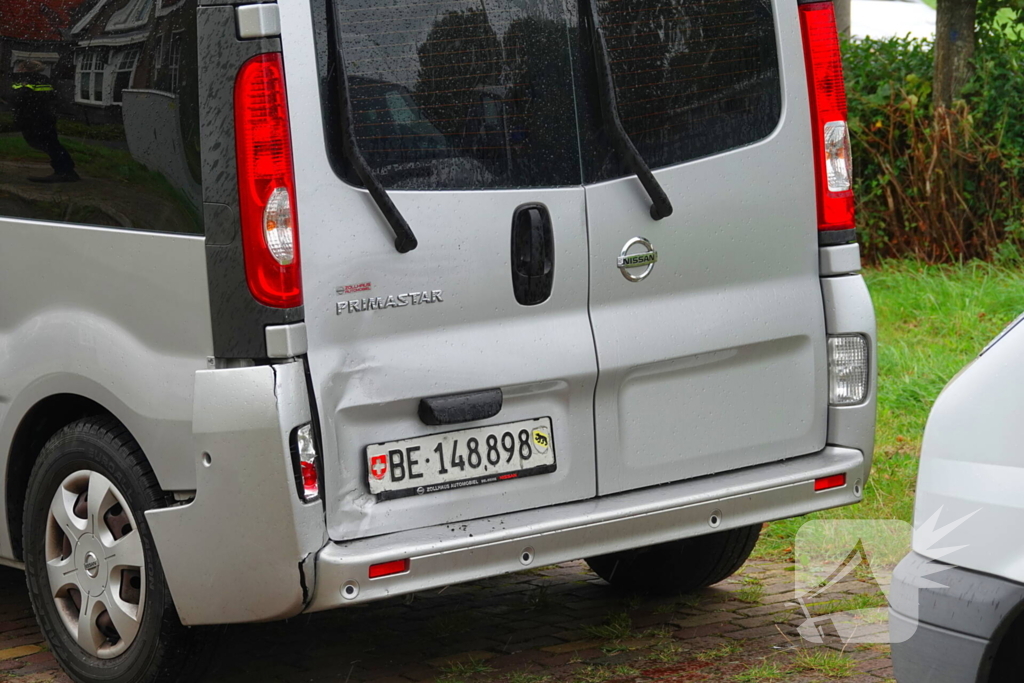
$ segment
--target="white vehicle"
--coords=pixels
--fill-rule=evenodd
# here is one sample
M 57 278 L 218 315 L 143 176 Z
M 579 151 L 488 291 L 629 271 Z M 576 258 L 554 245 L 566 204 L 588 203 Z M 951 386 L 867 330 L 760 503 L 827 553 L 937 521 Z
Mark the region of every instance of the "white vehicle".
M 898 683 L 947 683 L 1020 681 L 1024 667 L 1024 543 L 1021 536 L 1024 521 L 1024 455 L 1019 444 L 1024 417 L 1024 316 L 1015 321 L 945 387 L 932 409 L 924 435 L 917 485 L 913 550 L 898 566 L 892 581 L 890 617 L 894 669 Z

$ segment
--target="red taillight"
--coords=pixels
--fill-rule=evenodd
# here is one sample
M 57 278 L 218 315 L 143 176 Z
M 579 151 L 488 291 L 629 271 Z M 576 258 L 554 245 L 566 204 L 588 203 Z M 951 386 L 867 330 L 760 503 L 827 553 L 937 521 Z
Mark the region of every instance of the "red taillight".
M 846 482 L 846 473 L 819 478 L 814 481 L 814 491 L 820 491 L 845 486 Z
M 242 66 L 235 83 L 235 108 L 236 148 L 243 249 L 247 282 L 253 296 L 268 307 L 289 308 L 302 305 L 295 185 L 283 64 L 280 53 L 255 56 Z
M 800 18 L 809 84 L 819 230 L 849 229 L 854 227 L 854 203 L 851 153 L 841 55 L 832 1 L 800 5 Z
M 314 462 L 300 462 L 300 473 L 302 482 L 304 499 L 308 501 L 319 497 L 319 475 L 315 460 Z
M 408 571 L 410 567 L 410 559 L 403 559 L 372 565 L 369 568 L 369 578 L 372 579 L 403 573 Z

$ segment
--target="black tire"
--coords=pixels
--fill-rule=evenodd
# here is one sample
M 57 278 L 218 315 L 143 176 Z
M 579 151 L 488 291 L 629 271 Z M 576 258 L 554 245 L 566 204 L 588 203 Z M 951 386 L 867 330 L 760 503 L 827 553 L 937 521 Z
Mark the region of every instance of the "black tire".
M 735 573 L 748 558 L 758 539 L 761 525 L 754 525 L 670 542 L 652 546 L 587 558 L 586 561 L 593 571 L 615 588 L 631 592 L 662 594 L 688 593 L 721 581 Z
M 145 510 L 166 506 L 168 502 L 140 448 L 128 431 L 114 418 L 102 416 L 83 418 L 65 427 L 50 438 L 43 448 L 31 474 L 26 499 L 24 521 L 25 565 L 29 594 L 36 617 L 55 657 L 70 677 L 80 683 L 172 683 L 197 680 L 208 663 L 216 633 L 213 629 L 184 627 L 179 621 L 144 514 Z M 145 565 L 145 595 L 137 635 L 124 652 L 110 659 L 98 658 L 81 647 L 63 622 L 51 593 L 46 567 L 46 536 L 51 502 L 65 478 L 82 470 L 99 473 L 117 488 L 127 503 L 139 531 Z

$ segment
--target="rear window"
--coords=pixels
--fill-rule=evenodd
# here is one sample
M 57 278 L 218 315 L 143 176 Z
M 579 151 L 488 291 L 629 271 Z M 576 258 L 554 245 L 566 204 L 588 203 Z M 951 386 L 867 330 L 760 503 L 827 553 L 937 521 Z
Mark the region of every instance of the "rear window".
M 356 140 L 368 163 L 386 188 L 439 189 L 578 185 L 580 170 L 567 25 L 561 2 L 470 2 L 455 0 L 380 3 L 374 0 L 335 0 L 333 32 L 344 56 Z
M 342 152 L 343 92 L 337 73 L 342 54 L 357 146 L 385 188 L 429 190 L 572 186 L 628 175 L 602 127 L 588 23 L 579 21 L 576 4 L 552 0 L 415 0 L 384 4 L 371 0 L 335 0 L 325 8 L 329 37 L 321 52 L 325 109 L 332 158 L 342 178 L 359 185 Z M 779 120 L 782 102 L 771 4 L 757 0 L 596 0 L 609 52 L 621 120 L 650 167 L 659 168 L 746 145 L 768 136 Z
M 743 146 L 764 138 L 775 128 L 781 113 L 780 82 L 773 16 L 769 0 L 600 0 L 598 10 L 609 54 L 620 119 L 635 146 L 651 168 L 663 167 Z M 596 166 L 588 181 L 623 175 L 625 171 L 612 162 Z M 598 159 L 608 155 L 598 146 L 591 146 Z

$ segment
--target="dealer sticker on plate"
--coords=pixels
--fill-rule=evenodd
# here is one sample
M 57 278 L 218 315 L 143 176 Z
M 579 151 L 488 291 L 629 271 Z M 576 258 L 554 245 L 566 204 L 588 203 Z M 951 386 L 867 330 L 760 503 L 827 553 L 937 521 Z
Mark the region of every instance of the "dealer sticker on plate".
M 425 494 L 510 480 L 556 471 L 555 448 L 550 417 L 418 437 L 368 446 L 366 450 L 370 491 L 382 500 Z

